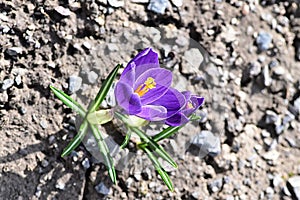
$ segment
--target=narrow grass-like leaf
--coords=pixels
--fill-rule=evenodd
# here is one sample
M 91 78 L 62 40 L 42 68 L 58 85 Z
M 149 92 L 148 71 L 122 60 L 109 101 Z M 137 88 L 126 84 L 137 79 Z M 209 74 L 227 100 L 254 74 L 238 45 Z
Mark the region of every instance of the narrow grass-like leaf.
M 50 86 L 50 88 L 57 97 L 70 108 L 78 113 L 81 117 L 85 117 L 86 112 L 84 108 L 78 103 L 68 95 L 66 94 L 62 91 L 52 86 Z
M 86 134 L 88 129 L 88 123 L 86 119 L 81 125 L 77 134 L 76 135 L 67 146 L 68 147 L 65 147 L 61 155 L 61 157 L 63 157 L 70 154 L 74 149 L 78 147 L 81 142 Z
M 137 128 L 133 127 L 131 127 L 132 130 L 146 143 L 147 143 L 150 148 L 154 151 L 162 158 L 174 167 L 174 168 L 178 168 L 177 164 L 176 163 L 171 157 L 163 148 L 163 147 L 158 144 L 145 134 L 144 133 L 144 132 Z
M 169 189 L 169 190 L 173 192 L 174 190 L 174 188 L 171 180 L 169 176 L 165 170 L 163 168 L 156 157 L 155 156 L 147 147 L 140 147 L 145 153 L 146 151 L 146 153 L 153 164 L 155 168 Z
M 171 136 L 177 132 L 182 128 L 182 126 L 179 126 L 175 127 L 169 127 L 165 129 L 156 135 L 151 138 L 156 142 L 158 142 L 162 140 Z
M 128 131 L 126 135 L 124 140 L 120 146 L 121 149 L 122 147 L 122 149 L 126 147 L 130 140 L 132 132 L 129 128 Z
M 152 140 L 156 142 L 158 142 L 171 136 L 177 132 L 179 132 L 177 131 L 183 127 L 184 126 L 179 126 L 175 127 L 169 127 L 165 129 L 159 133 L 152 137 Z M 147 146 L 148 144 L 144 142 L 139 145 L 141 146 Z
M 89 113 L 94 112 L 100 105 L 106 96 L 111 86 L 112 85 L 115 78 L 119 69 L 122 65 L 118 64 L 110 73 L 109 75 L 103 83 L 90 109 L 89 108 Z
M 70 108 L 75 111 L 82 117 L 84 118 L 86 114 L 86 112 L 84 108 L 78 103 L 68 95 L 63 92 L 52 86 L 50 86 L 50 88 L 58 98 Z M 80 127 L 78 132 L 76 135 L 67 146 L 68 147 L 65 147 L 61 155 L 63 157 L 70 154 L 75 148 L 77 148 L 84 137 L 86 135 L 88 127 L 88 122 L 85 120 L 84 120 Z
M 103 137 L 97 126 L 93 125 L 90 125 L 92 132 L 96 140 L 100 151 L 103 156 L 104 160 L 104 164 L 106 165 L 109 175 L 113 183 L 116 183 L 116 174 L 114 166 L 113 160 L 109 152 L 109 150 L 106 143 L 105 142 Z

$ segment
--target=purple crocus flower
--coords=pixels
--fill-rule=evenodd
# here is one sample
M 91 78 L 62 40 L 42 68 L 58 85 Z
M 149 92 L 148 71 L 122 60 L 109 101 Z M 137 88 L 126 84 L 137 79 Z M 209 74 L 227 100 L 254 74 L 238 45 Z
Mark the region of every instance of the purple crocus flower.
M 171 126 L 175 126 L 182 125 L 188 122 L 189 120 L 189 116 L 191 116 L 204 102 L 204 98 L 196 95 L 190 95 L 192 94 L 188 91 L 183 92 L 182 93 L 185 97 L 187 102 L 185 107 L 181 110 L 167 119 L 165 123 Z
M 141 118 L 151 121 L 161 121 L 170 118 L 186 106 L 186 96 L 173 88 L 171 88 L 172 78 L 172 73 L 168 70 L 159 67 L 158 54 L 154 52 L 151 48 L 146 48 L 130 61 L 121 75 L 120 79 L 115 88 L 115 93 L 118 104 L 128 115 L 135 115 Z

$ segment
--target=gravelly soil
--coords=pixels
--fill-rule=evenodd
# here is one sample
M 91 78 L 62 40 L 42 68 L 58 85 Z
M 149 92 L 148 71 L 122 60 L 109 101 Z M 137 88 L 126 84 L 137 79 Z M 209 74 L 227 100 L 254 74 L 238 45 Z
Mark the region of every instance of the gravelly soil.
M 171 3 L 163 16 L 147 10 L 148 3 L 135 3 L 128 1 L 122 6 L 118 8 L 111 6 L 113 1 L 83 1 L 79 2 L 67 1 L 22 1 L 16 0 L 0 2 L 0 179 L 0 199 L 100 199 L 105 197 L 111 199 L 300 199 L 300 182 L 296 180 L 300 175 L 300 126 L 299 122 L 300 104 L 300 72 L 299 68 L 300 50 L 300 18 L 299 1 L 232 1 L 186 0 L 180 8 Z M 78 121 L 74 113 L 66 107 L 50 92 L 49 84 L 70 93 L 70 76 L 78 77 L 82 81 L 71 96 L 87 106 L 96 93 L 104 79 L 117 63 L 125 64 L 140 50 L 150 45 L 159 52 L 162 65 L 173 71 L 175 87 L 181 90 L 189 90 L 206 98 L 202 111 L 207 117 L 199 123 L 188 124 L 173 138 L 163 143 L 172 153 L 179 165 L 179 169 L 169 171 L 175 187 L 175 192 L 169 192 L 145 156 L 135 150 L 133 143 L 128 144 L 134 157 L 126 168 L 118 167 L 118 184 L 113 186 L 109 179 L 104 165 L 98 163 L 83 144 L 72 155 L 65 158 L 60 157 L 61 152 L 75 134 Z M 200 155 L 198 151 L 192 150 L 185 145 L 201 130 L 208 130 L 220 138 L 222 152 L 216 157 Z M 199 48 L 204 56 L 204 60 L 200 67 L 193 65 L 198 59 L 186 61 L 192 48 Z M 122 142 L 123 137 L 115 126 L 108 124 L 103 130 L 115 138 L 117 143 Z M 169 52 L 175 53 L 175 58 L 168 62 Z M 200 45 L 208 52 L 206 55 Z

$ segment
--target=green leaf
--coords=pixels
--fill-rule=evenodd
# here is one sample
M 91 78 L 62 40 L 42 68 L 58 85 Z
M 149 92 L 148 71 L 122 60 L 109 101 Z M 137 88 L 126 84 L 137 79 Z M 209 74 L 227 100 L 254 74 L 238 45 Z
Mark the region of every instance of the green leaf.
M 63 92 L 64 91 L 59 90 L 56 88 L 52 86 L 50 86 L 50 88 L 57 97 L 65 104 L 70 108 L 78 113 L 81 117 L 85 117 L 86 112 L 84 108 L 78 103 L 68 95 Z
M 96 97 L 94 102 L 89 110 L 89 113 L 93 112 L 97 110 L 104 99 L 109 91 L 109 90 L 111 87 L 119 69 L 122 65 L 118 64 L 110 73 L 109 75 L 104 82 L 101 87 Z
M 103 137 L 101 133 L 97 127 L 98 126 L 92 125 L 90 125 L 92 132 L 96 140 L 100 151 L 103 156 L 104 160 L 104 164 L 106 165 L 109 175 L 113 183 L 116 183 L 116 174 L 114 166 L 113 160 L 109 152 L 109 150 L 106 143 L 105 142 Z
M 128 131 L 126 135 L 124 140 L 120 146 L 121 149 L 122 147 L 122 149 L 126 147 L 130 140 L 132 132 L 131 129 L 128 129 Z
M 176 163 L 171 157 L 163 148 L 163 147 L 158 144 L 145 134 L 144 133 L 144 132 L 137 128 L 133 127 L 130 128 L 145 142 L 143 143 L 145 143 L 154 151 L 162 158 L 170 164 L 175 168 L 179 168 L 178 167 Z
M 78 132 L 76 135 L 67 146 L 68 147 L 65 147 L 61 155 L 61 157 L 63 157 L 70 154 L 74 149 L 78 147 L 81 142 L 86 134 L 88 129 L 88 123 L 85 119 L 83 123 L 82 123 Z
M 174 134 L 180 130 L 178 129 L 180 129 L 184 126 L 171 127 L 171 126 L 167 128 L 162 131 L 156 135 L 151 138 L 156 142 L 158 142 L 173 135 Z
M 165 170 L 163 168 L 156 157 L 155 156 L 147 147 L 142 147 L 140 148 L 144 150 L 143 151 L 147 154 L 149 158 L 152 162 L 155 168 L 169 189 L 169 190 L 173 192 L 174 190 L 174 188 L 171 180 L 169 176 Z

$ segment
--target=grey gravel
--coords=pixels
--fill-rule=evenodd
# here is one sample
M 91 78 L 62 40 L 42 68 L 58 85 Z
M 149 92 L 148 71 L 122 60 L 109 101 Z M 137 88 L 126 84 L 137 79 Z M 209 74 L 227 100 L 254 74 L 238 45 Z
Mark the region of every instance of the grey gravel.
M 6 90 L 13 86 L 14 82 L 14 80 L 12 79 L 5 79 L 2 83 L 2 90 Z
M 79 90 L 82 84 L 82 78 L 74 75 L 73 75 L 69 77 L 69 92 L 72 93 L 73 93 Z

